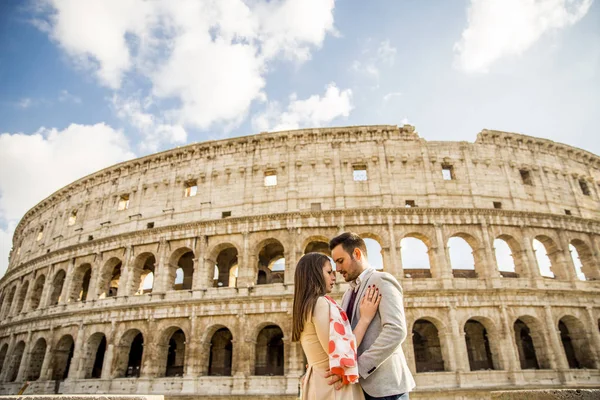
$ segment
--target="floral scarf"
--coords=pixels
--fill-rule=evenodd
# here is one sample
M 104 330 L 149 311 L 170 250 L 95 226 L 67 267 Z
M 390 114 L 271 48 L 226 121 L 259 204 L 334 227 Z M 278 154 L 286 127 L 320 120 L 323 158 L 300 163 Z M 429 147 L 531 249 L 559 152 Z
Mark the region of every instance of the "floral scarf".
M 358 382 L 359 377 L 358 372 L 356 346 L 356 340 L 345 312 L 333 299 L 328 296 L 323 296 L 328 300 L 330 309 L 329 346 L 328 350 L 330 371 L 342 378 L 344 384 L 354 383 Z

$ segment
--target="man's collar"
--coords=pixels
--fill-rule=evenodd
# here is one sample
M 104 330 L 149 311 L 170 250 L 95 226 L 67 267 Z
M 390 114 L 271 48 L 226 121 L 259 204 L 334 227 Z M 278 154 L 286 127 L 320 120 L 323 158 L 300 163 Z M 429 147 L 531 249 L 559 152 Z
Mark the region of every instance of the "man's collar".
M 374 269 L 370 267 L 369 267 L 364 270 L 363 271 L 354 281 L 350 281 L 349 284 L 352 289 L 356 291 L 361 285 L 361 284 L 365 277 L 368 271 Z

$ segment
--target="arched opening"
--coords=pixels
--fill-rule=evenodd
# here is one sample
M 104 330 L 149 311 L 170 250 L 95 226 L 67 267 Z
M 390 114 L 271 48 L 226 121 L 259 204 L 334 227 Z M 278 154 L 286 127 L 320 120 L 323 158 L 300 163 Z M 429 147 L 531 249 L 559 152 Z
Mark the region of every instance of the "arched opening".
M 41 374 L 41 371 L 47 347 L 46 339 L 40 338 L 36 342 L 30 354 L 29 365 L 27 371 L 27 375 L 25 379 L 28 381 L 35 381 L 39 379 Z
M 363 237 L 367 250 L 367 257 L 370 265 L 377 270 L 384 271 L 384 264 L 383 260 L 382 247 L 380 243 L 375 239 L 366 237 Z
M 519 319 L 516 320 L 514 324 L 515 341 L 517 345 L 521 369 L 540 369 L 534 343 L 529 327 L 524 322 Z
M 173 263 L 171 265 L 176 266 L 171 268 L 175 270 L 175 274 L 171 278 L 173 283 L 172 290 L 188 290 L 192 289 L 194 266 L 194 253 L 188 249 L 179 249 L 173 254 L 172 259 Z M 182 255 L 181 252 L 185 252 Z
M 51 293 L 49 301 L 49 305 L 51 306 L 59 304 L 64 283 L 66 275 L 65 271 L 61 269 L 56 273 L 52 283 Z
M 493 370 L 494 367 L 487 330 L 480 322 L 471 319 L 466 322 L 464 327 L 465 337 L 467 349 L 470 368 L 471 371 L 482 370 Z
M 279 376 L 284 374 L 284 354 L 283 333 L 279 327 L 275 325 L 269 325 L 262 329 L 259 334 L 257 339 L 256 346 L 255 371 L 255 375 Z
M 154 276 L 156 260 L 155 256 L 151 253 L 143 253 L 137 256 L 133 264 L 132 276 L 133 295 L 140 295 L 150 293 L 152 292 L 154 283 Z
M 16 380 L 22 359 L 25 347 L 24 341 L 19 341 L 12 353 L 12 354 L 8 368 L 7 381 L 9 382 L 13 382 Z
M 69 371 L 74 351 L 74 341 L 71 335 L 64 335 L 59 341 L 53 352 L 52 369 L 52 380 L 64 380 L 68 378 Z
M 29 287 L 29 281 L 25 281 L 22 285 L 19 291 L 19 293 L 16 307 L 15 314 L 20 314 L 23 309 Z
M 591 250 L 587 243 L 578 239 L 573 239 L 570 244 L 569 247 L 578 278 L 581 280 L 595 280 L 600 279 L 600 272 L 598 266 L 595 265 L 594 258 Z
M 72 288 L 71 292 L 69 296 L 69 301 L 86 301 L 88 295 L 89 287 L 91 276 L 92 269 L 90 263 L 84 263 L 77 268 L 73 276 L 72 285 L 71 283 Z
M 585 327 L 578 319 L 572 316 L 564 316 L 559 322 L 559 329 L 562 343 L 569 366 L 569 368 L 574 369 L 584 368 L 591 369 L 595 368 L 594 363 L 594 358 L 592 350 L 588 342 Z
M 0 374 L 1 374 L 5 362 L 8 349 L 8 344 L 5 343 L 0 350 Z
M 90 337 L 87 341 L 85 348 L 85 355 L 83 360 L 84 364 L 84 379 L 100 379 L 101 377 L 105 354 L 107 346 L 107 341 L 105 336 L 102 332 L 97 332 L 90 336 Z
M 564 279 L 565 277 L 559 266 L 559 254 L 560 252 L 553 240 L 546 236 L 540 235 L 533 239 L 533 247 L 541 276 L 551 278 L 555 278 Z
M 496 262 L 498 270 L 501 276 L 507 278 L 516 278 L 520 275 L 516 272 L 515 259 L 512 249 L 506 240 L 502 238 L 496 238 L 493 243 Z
M 37 310 L 40 304 L 41 299 L 45 282 L 45 275 L 41 275 L 36 279 L 30 295 L 30 301 L 29 306 L 30 310 Z
M 434 324 L 429 321 L 423 319 L 419 319 L 414 324 L 412 332 L 413 334 L 413 347 L 415 356 L 416 372 L 431 372 L 444 371 L 444 362 L 440 343 L 438 330 Z
M 185 334 L 181 328 L 174 327 L 167 330 L 165 334 L 165 344 L 164 349 L 167 353 L 160 356 L 164 358 L 163 365 L 165 365 L 164 376 L 169 377 L 180 377 L 184 375 L 185 356 L 186 346 L 186 339 Z M 174 330 L 176 330 L 170 335 L 168 334 Z
M 99 280 L 99 294 L 98 298 L 101 299 L 112 297 L 116 297 L 118 294 L 119 284 L 121 273 L 122 263 L 120 259 L 113 257 L 106 262 L 102 270 L 102 273 Z
M 284 247 L 280 242 L 274 239 L 270 239 L 267 243 L 263 245 L 258 254 L 258 269 L 257 284 L 283 283 L 285 276 L 285 268 Z
M 432 278 L 431 267 L 432 262 L 430 253 L 428 247 L 422 238 L 414 235 L 404 237 L 400 242 L 402 266 L 405 278 Z
M 4 318 L 9 315 L 10 315 L 10 311 L 16 292 L 16 286 L 13 286 L 10 290 L 7 298 L 5 303 L 3 304 L 4 308 L 2 317 Z
M 141 372 L 143 356 L 144 339 L 142 333 L 136 329 L 131 329 L 123 335 L 119 343 L 119 347 L 122 349 L 127 349 L 127 352 L 123 351 L 117 355 L 117 359 L 115 365 L 115 370 L 113 375 L 116 377 L 139 377 Z
M 323 239 L 314 239 L 308 243 L 304 250 L 304 254 L 310 253 L 311 252 L 315 252 L 323 254 L 329 257 L 331 257 L 331 252 L 329 248 L 329 242 Z
M 475 269 L 476 262 L 473 249 L 470 243 L 466 241 L 467 235 L 463 235 L 461 236 L 454 236 L 449 239 L 447 243 L 450 259 L 453 277 L 458 278 L 477 278 L 478 276 Z
M 217 277 L 214 281 L 214 287 L 229 287 L 232 282 L 230 282 L 231 273 L 231 269 L 237 266 L 238 262 L 238 252 L 235 247 L 231 246 L 224 249 L 220 251 L 217 257 L 216 262 L 216 270 L 218 273 Z
M 233 338 L 231 332 L 226 328 L 219 328 L 213 335 L 211 339 L 209 360 L 208 375 L 211 376 L 232 376 L 232 351 L 233 347 L 232 342 Z

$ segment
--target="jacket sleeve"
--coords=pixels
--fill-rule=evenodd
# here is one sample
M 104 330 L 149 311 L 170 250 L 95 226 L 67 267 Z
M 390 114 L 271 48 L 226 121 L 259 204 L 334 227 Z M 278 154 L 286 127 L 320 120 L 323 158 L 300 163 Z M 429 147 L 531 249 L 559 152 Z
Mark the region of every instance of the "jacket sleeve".
M 407 336 L 407 331 L 404 311 L 402 290 L 399 284 L 393 276 L 384 272 L 377 281 L 373 282 L 379 289 L 382 295 L 381 301 L 378 311 L 380 317 L 381 331 L 371 346 L 360 355 L 358 359 L 359 374 L 362 378 L 366 378 L 370 375 L 395 352 Z M 374 326 L 370 326 L 367 335 L 371 330 L 379 328 Z

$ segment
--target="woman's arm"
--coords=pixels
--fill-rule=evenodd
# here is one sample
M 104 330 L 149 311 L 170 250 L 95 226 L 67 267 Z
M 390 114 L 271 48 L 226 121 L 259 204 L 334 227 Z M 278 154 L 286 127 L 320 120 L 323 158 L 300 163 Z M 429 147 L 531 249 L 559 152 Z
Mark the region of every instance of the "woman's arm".
M 353 331 L 357 344 L 357 349 L 361 343 L 364 336 L 369 325 L 373 319 L 378 309 L 382 296 L 374 285 L 368 287 L 365 294 L 362 299 L 360 305 L 360 314 L 361 316 Z

